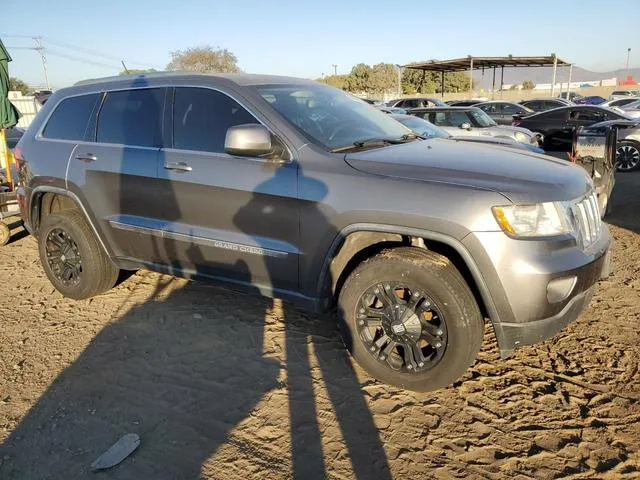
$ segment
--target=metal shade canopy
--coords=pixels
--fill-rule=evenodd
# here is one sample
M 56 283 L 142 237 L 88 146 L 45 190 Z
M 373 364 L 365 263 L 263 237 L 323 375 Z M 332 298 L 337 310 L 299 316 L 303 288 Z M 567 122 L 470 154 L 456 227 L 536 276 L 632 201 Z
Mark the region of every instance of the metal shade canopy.
M 571 64 L 559 58 L 554 54 L 547 56 L 520 56 L 518 57 L 510 55 L 505 57 L 476 57 L 470 56 L 462 58 L 446 60 L 431 60 L 420 62 L 415 62 L 401 66 L 407 68 L 441 73 L 442 93 L 444 89 L 444 74 L 447 72 L 469 71 L 470 73 L 474 70 L 494 68 L 494 72 L 493 85 L 495 90 L 495 68 L 501 68 L 502 72 L 500 85 L 502 90 L 504 67 L 553 67 L 554 69 L 552 85 L 555 85 L 556 70 L 557 66 L 570 66 Z M 472 92 L 472 86 L 469 91 Z

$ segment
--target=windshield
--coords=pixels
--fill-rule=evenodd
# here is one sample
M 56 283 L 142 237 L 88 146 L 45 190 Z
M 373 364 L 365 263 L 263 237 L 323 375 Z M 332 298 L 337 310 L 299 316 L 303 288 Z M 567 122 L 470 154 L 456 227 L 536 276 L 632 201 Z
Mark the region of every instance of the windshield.
M 495 121 L 487 114 L 481 110 L 476 108 L 469 111 L 470 115 L 476 124 L 481 127 L 486 127 L 493 126 L 497 125 Z
M 351 145 L 373 139 L 391 139 L 398 140 L 412 132 L 394 119 L 363 101 L 334 88 L 321 85 L 280 85 L 278 86 L 257 86 L 256 88 L 260 95 L 287 120 L 311 140 L 329 150 Z
M 451 136 L 444 130 L 421 118 L 407 115 L 393 115 L 392 117 L 413 131 L 417 135 L 428 138 L 447 138 Z

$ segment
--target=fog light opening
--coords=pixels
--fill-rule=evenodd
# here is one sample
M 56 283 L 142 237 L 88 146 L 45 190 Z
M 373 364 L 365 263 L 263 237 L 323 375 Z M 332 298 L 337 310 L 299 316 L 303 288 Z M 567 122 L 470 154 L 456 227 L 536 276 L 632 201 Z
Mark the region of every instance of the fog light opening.
M 547 289 L 547 298 L 550 303 L 557 303 L 567 299 L 572 292 L 576 284 L 577 280 L 577 276 L 572 276 L 570 277 L 566 277 L 555 279 L 549 282 Z

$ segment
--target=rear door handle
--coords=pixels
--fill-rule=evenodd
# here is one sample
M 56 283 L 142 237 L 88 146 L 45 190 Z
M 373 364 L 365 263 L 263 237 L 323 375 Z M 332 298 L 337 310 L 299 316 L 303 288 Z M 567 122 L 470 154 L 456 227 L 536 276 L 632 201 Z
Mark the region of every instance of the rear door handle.
M 183 162 L 171 162 L 169 163 L 165 163 L 164 168 L 168 170 L 171 170 L 179 172 L 191 172 L 193 168 L 189 165 Z
M 93 154 L 89 153 L 85 154 L 81 154 L 75 157 L 76 159 L 87 163 L 96 161 L 97 160 L 97 156 Z

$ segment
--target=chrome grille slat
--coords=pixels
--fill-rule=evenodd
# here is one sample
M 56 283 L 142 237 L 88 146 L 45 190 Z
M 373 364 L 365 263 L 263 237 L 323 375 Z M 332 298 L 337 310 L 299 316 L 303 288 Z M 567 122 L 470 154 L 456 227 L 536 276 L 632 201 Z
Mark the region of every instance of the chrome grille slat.
M 578 225 L 580 232 L 580 236 L 582 240 L 583 248 L 587 248 L 597 240 L 602 225 L 596 194 L 592 193 L 573 204 L 573 209 Z

